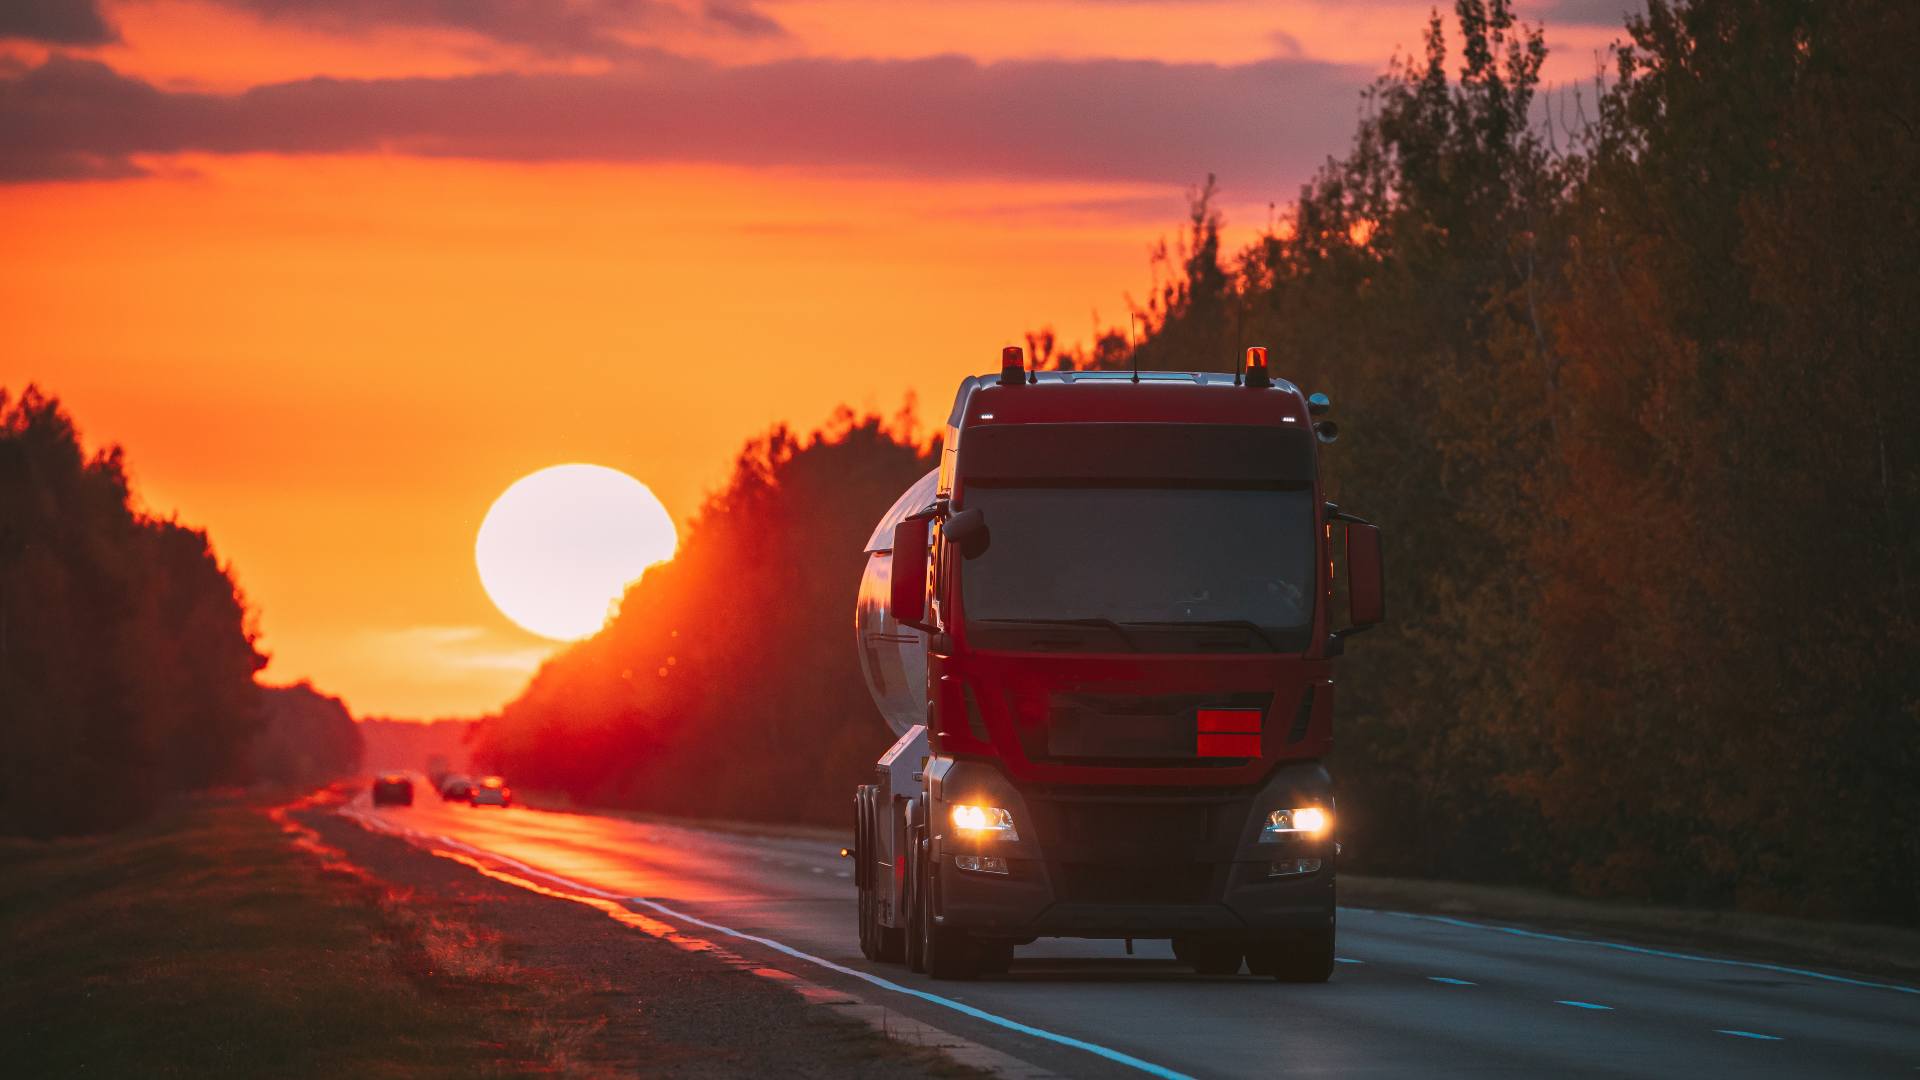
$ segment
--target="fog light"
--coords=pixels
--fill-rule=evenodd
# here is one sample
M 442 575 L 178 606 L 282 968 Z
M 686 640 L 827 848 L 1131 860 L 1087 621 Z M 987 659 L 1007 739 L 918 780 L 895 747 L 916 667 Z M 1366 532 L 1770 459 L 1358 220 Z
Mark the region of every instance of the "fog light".
M 1271 811 L 1261 834 L 1261 842 L 1274 842 L 1294 838 L 1318 839 L 1329 831 L 1332 823 L 1330 813 L 1323 808 L 1311 806 Z
M 1008 867 L 1004 858 L 990 856 L 967 855 L 958 855 L 954 857 L 955 866 L 960 870 L 980 873 L 1008 875 Z
M 950 814 L 951 825 L 961 834 L 976 839 L 999 839 L 1009 841 L 1018 841 L 1019 837 L 1012 820 L 1010 812 L 1003 808 L 977 805 L 958 804 L 951 807 Z
M 1271 863 L 1269 877 L 1292 876 L 1316 872 L 1322 867 L 1322 860 L 1315 858 L 1301 858 L 1303 859 L 1282 860 Z

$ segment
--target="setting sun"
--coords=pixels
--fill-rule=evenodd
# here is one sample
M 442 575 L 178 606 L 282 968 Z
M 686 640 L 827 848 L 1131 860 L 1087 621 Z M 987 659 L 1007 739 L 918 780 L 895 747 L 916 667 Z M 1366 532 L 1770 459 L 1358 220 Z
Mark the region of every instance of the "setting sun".
M 670 515 L 648 487 L 623 472 L 598 465 L 568 464 L 544 468 L 513 483 L 493 504 L 479 529 L 475 558 L 484 589 L 503 614 L 528 631 L 557 640 L 579 639 L 598 630 L 625 589 L 650 566 L 673 557 L 678 538 Z

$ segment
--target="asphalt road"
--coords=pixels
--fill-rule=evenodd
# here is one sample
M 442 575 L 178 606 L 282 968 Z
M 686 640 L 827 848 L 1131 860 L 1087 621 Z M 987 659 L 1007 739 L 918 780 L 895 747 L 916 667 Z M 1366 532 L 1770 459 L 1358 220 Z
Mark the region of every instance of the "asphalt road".
M 587 890 L 740 953 L 1067 1076 L 1266 1076 L 1295 1073 L 1378 1075 L 1920 1076 L 1920 988 L 1720 958 L 1706 952 L 1655 950 L 1426 916 L 1341 908 L 1337 971 L 1326 986 L 1290 986 L 1248 976 L 1208 979 L 1176 963 L 1165 942 L 1138 942 L 1131 957 L 1120 942 L 1044 940 L 1019 949 L 1010 975 L 967 983 L 939 982 L 864 959 L 858 950 L 850 869 L 832 841 L 773 837 L 583 815 L 443 804 L 421 780 L 415 806 L 373 809 L 363 797 L 344 812 L 430 848 L 459 853 L 564 892 Z

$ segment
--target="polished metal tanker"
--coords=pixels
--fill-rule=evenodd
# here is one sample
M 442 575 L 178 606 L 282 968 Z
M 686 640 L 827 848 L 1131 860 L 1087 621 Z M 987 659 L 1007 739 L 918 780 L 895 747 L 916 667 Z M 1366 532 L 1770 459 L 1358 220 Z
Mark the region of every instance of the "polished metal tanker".
M 896 736 L 927 722 L 928 706 L 925 696 L 927 677 L 926 633 L 898 623 L 889 612 L 893 534 L 896 526 L 906 518 L 931 508 L 935 501 L 940 471 L 932 470 L 906 490 L 880 520 L 866 546 L 867 560 L 860 586 L 856 608 L 856 635 L 863 673 L 877 707 Z

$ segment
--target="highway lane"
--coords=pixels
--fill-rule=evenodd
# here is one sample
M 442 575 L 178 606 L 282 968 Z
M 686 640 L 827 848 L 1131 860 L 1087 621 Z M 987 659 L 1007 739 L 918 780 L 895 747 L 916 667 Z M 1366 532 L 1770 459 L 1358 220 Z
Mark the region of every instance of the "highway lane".
M 577 814 L 443 804 L 423 782 L 415 806 L 374 810 L 362 799 L 348 810 L 431 846 L 436 837 L 623 898 L 645 914 L 679 913 L 777 942 L 828 962 L 1186 1075 L 1212 1077 L 1310 1073 L 1353 1075 L 1607 1074 L 1612 1075 L 1920 1075 L 1920 993 L 1826 973 L 1800 972 L 1413 915 L 1341 908 L 1338 970 L 1325 986 L 1288 986 L 1246 976 L 1207 979 L 1176 963 L 1164 942 L 1138 942 L 1131 958 L 1119 942 L 1044 940 L 1020 949 L 1010 975 L 968 983 L 938 982 L 860 957 L 849 868 L 831 841 L 768 836 Z M 690 932 L 1065 1075 L 1141 1075 L 1092 1052 L 1034 1038 L 695 926 Z

